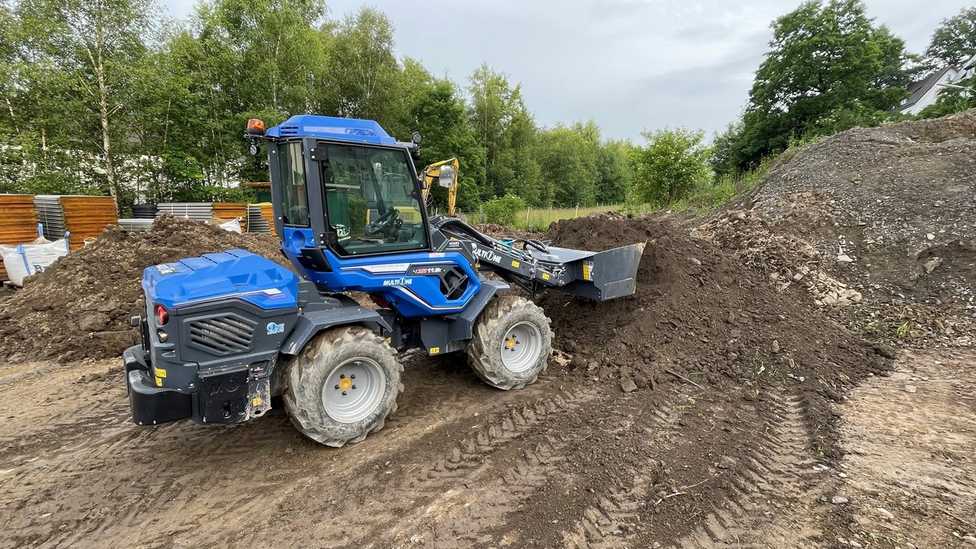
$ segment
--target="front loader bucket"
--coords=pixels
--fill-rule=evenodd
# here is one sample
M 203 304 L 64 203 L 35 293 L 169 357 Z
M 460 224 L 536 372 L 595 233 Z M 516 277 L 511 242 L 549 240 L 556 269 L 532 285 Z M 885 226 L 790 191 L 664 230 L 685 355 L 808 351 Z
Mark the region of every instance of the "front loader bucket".
M 566 292 L 596 301 L 605 301 L 634 294 L 636 290 L 636 276 L 644 248 L 646 243 L 638 243 L 597 253 L 587 252 L 550 247 L 549 250 L 552 255 L 569 259 L 574 255 L 586 255 L 583 257 L 572 259 L 565 264 L 567 275 L 573 279 L 560 289 Z

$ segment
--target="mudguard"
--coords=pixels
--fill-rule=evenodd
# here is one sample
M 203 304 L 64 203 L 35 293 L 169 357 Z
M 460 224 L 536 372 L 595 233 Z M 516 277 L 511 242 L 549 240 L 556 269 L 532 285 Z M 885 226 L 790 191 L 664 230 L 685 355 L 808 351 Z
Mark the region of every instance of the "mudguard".
M 343 303 L 335 307 L 316 310 L 306 310 L 300 313 L 295 327 L 285 341 L 280 350 L 280 354 L 294 356 L 301 352 L 305 345 L 320 332 L 327 329 L 339 326 L 359 324 L 381 329 L 390 332 L 391 328 L 388 322 L 383 318 L 376 311 L 348 303 Z

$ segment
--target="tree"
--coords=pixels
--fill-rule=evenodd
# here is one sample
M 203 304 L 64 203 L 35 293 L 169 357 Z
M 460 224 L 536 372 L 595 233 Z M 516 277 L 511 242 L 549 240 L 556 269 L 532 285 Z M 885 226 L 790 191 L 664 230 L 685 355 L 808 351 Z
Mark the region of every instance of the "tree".
M 377 119 L 382 123 L 397 116 L 393 108 L 398 87 L 399 65 L 393 50 L 393 26 L 384 14 L 372 8 L 362 8 L 354 15 L 348 16 L 336 29 L 333 39 L 333 47 L 328 60 L 328 84 L 335 94 L 336 104 L 335 113 L 340 116 Z
M 523 101 L 519 85 L 511 86 L 505 76 L 492 70 L 489 66 L 483 65 L 472 74 L 468 90 L 472 101 L 469 117 L 476 136 L 484 149 L 486 185 L 482 187 L 482 198 L 486 199 L 508 193 L 521 194 L 538 185 L 538 168 L 531 155 L 536 129 L 534 121 Z
M 467 116 L 467 108 L 456 86 L 448 80 L 437 80 L 425 87 L 410 109 L 410 127 L 420 132 L 423 137 L 420 152 L 424 165 L 454 157 L 458 158 L 460 163 L 458 207 L 465 211 L 474 211 L 480 202 L 479 186 L 484 179 L 482 147 L 478 144 Z M 435 201 L 446 205 L 446 193 L 435 185 L 434 190 Z
M 976 6 L 962 9 L 956 16 L 943 20 L 932 36 L 926 55 L 936 67 L 956 66 L 976 55 Z
M 631 161 L 633 146 L 629 141 L 617 140 L 611 140 L 600 147 L 598 154 L 596 188 L 596 202 L 604 204 L 615 204 L 624 202 L 633 185 L 634 173 Z
M 764 156 L 784 150 L 792 139 L 808 135 L 830 133 L 858 125 L 875 125 L 902 101 L 911 75 L 907 67 L 910 58 L 905 51 L 903 41 L 891 34 L 886 27 L 873 25 L 861 0 L 832 0 L 827 3 L 808 1 L 792 12 L 776 20 L 773 25 L 774 36 L 765 59 L 757 71 L 744 117 L 742 131 L 737 133 L 734 164 L 740 170 L 757 163 Z
M 703 143 L 703 133 L 683 129 L 643 132 L 647 146 L 635 148 L 633 154 L 635 176 L 634 191 L 639 202 L 666 205 L 685 197 L 695 186 L 707 183 L 712 173 L 709 166 L 710 151 Z
M 538 206 L 591 206 L 597 202 L 597 183 L 599 179 L 600 139 L 599 130 L 592 121 L 585 124 L 578 123 L 568 127 L 559 125 L 554 128 L 540 132 L 536 152 L 542 176 L 539 196 L 529 201 Z
M 34 66 L 32 79 L 36 82 L 48 80 L 71 101 L 70 96 L 79 97 L 85 109 L 75 113 L 86 124 L 89 111 L 97 117 L 97 135 L 106 184 L 113 194 L 121 195 L 122 189 L 117 177 L 114 144 L 125 135 L 113 127 L 113 121 L 130 108 L 128 90 L 132 80 L 132 68 L 146 51 L 143 39 L 152 28 L 149 0 L 22 0 L 17 7 L 22 31 L 24 60 Z

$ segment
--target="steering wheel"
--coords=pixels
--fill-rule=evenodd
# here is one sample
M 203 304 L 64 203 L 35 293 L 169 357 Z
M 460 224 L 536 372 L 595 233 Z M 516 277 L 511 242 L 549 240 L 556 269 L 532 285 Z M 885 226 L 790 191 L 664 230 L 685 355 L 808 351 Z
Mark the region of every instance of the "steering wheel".
M 396 235 L 402 225 L 402 220 L 399 216 L 399 211 L 395 208 L 391 207 L 387 212 L 376 219 L 367 224 L 364 231 L 367 236 L 379 235 L 388 236 Z

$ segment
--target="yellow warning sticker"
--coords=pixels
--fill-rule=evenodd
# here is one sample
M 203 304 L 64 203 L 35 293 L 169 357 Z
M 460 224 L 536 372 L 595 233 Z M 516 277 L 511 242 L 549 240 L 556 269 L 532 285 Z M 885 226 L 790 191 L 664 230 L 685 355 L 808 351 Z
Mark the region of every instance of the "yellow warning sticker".
M 592 263 L 584 262 L 582 266 L 582 271 L 583 279 L 587 281 L 592 281 Z
M 511 265 L 514 268 L 519 268 L 520 266 L 520 262 L 517 260 L 512 260 Z
M 154 371 L 156 376 L 160 378 L 166 378 L 167 376 L 167 372 L 164 368 L 154 367 Z
M 157 376 L 155 378 L 155 382 L 157 387 L 162 387 L 163 383 L 163 379 Z
M 548 281 L 550 278 L 550 274 L 546 272 L 543 272 L 542 275 L 542 279 L 546 281 Z
M 429 354 L 432 355 L 439 354 L 440 352 L 440 348 L 438 347 L 431 347 L 429 350 Z

